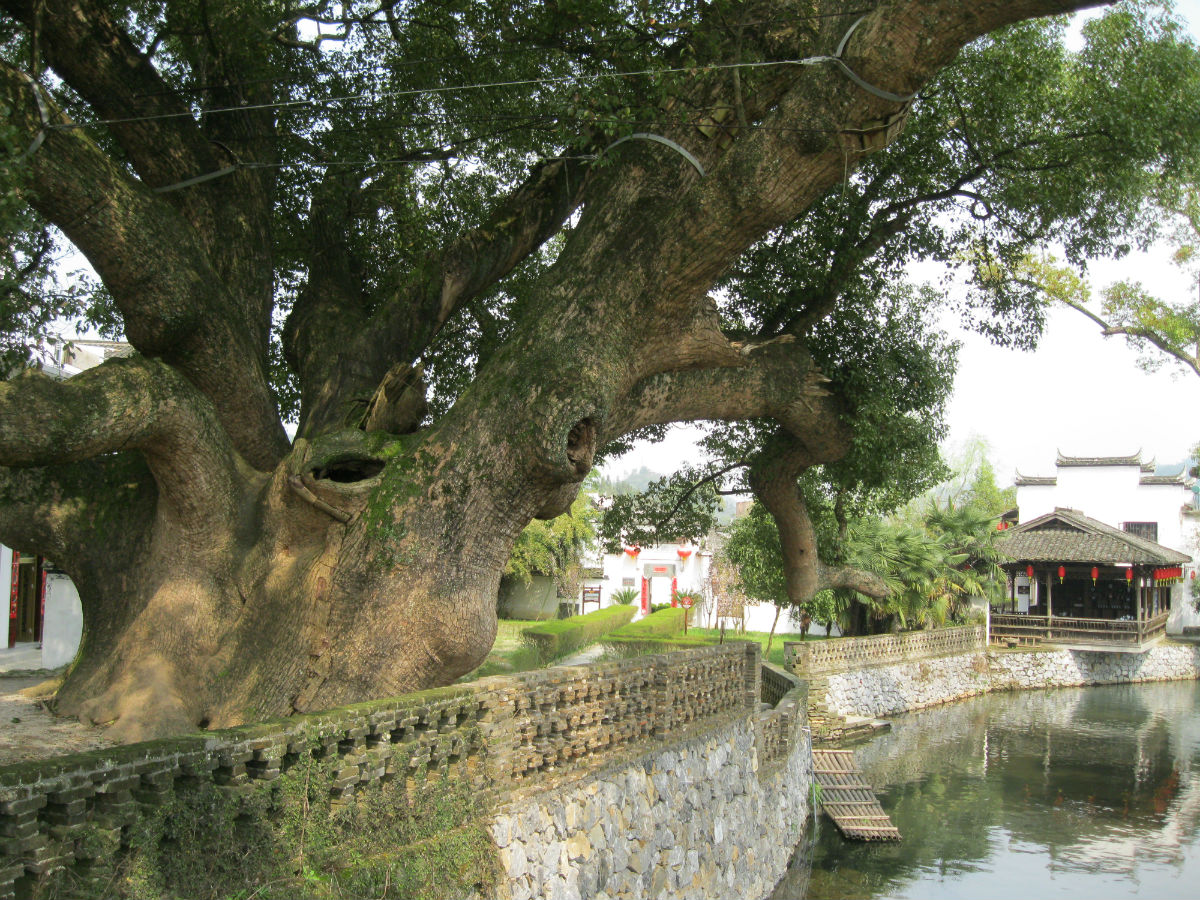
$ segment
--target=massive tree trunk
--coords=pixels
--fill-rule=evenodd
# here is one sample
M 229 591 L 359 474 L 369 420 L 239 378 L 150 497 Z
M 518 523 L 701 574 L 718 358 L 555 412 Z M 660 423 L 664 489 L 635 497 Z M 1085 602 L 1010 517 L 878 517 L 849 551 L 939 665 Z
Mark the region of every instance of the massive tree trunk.
M 67 114 L 9 63 L 0 63 L 0 90 L 30 146 L 24 198 L 88 257 L 114 299 L 137 353 L 61 383 L 31 374 L 0 384 L 0 541 L 51 555 L 76 581 L 84 606 L 84 645 L 58 697 L 58 711 L 105 724 L 122 739 L 228 725 L 449 682 L 477 665 L 493 644 L 497 583 L 513 541 L 529 520 L 566 511 L 600 446 L 644 426 L 689 420 L 771 418 L 781 427 L 778 445 L 755 466 L 756 485 L 792 540 L 789 585 L 800 599 L 822 581 L 850 577 L 820 571 L 793 480 L 802 467 L 837 458 L 847 444 L 835 401 L 799 339 L 741 342 L 723 334 L 709 290 L 733 259 L 848 175 L 860 155 L 893 135 L 905 102 L 966 41 L 1010 21 L 1089 5 L 1078 0 L 929 0 L 881 4 L 852 32 L 842 57 L 866 90 L 832 64 L 773 68 L 746 91 L 724 71 L 696 74 L 675 98 L 725 126 L 662 125 L 663 136 L 686 148 L 704 171 L 661 142 L 627 142 L 605 152 L 601 167 L 575 157 L 536 165 L 479 227 L 457 235 L 431 256 L 407 261 L 382 300 L 356 263 L 350 233 L 362 184 L 335 171 L 311 194 L 305 280 L 284 330 L 284 350 L 300 381 L 300 436 L 287 443 L 266 380 L 274 260 L 269 229 L 277 190 L 273 169 L 240 167 L 203 183 L 179 185 L 232 164 L 248 141 L 276 131 L 271 111 L 258 108 L 271 84 L 236 75 L 235 47 L 210 46 L 212 76 L 247 112 L 196 122 L 103 4 L 89 0 L 0 0 L 7 18 L 35 30 L 46 61 L 108 127 L 104 143 L 80 129 L 46 127 Z M 420 358 L 446 321 L 560 232 L 565 235 L 554 263 L 525 292 L 511 331 L 449 410 L 426 425 Z M 756 31 L 756 53 L 767 59 L 794 59 L 831 52 L 846 32 L 848 5 L 761 3 L 754 20 L 803 23 Z M 216 3 L 207 28 L 221 27 Z

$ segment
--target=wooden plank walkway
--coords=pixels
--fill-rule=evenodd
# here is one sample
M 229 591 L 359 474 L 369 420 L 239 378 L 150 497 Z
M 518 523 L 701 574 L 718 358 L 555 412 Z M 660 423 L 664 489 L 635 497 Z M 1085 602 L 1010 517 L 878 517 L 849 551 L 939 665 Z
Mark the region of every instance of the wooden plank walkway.
M 821 790 L 820 805 L 847 839 L 870 841 L 897 841 L 901 839 L 900 833 L 883 810 L 872 790 L 856 767 L 852 750 L 813 750 L 814 773 Z

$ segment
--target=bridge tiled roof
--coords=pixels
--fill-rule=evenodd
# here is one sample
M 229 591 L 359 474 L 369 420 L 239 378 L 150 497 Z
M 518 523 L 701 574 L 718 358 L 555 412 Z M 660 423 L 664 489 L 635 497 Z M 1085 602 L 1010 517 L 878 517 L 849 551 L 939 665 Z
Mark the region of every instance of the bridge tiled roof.
M 1085 515 L 1077 510 L 1058 509 L 1008 530 L 997 541 L 999 549 L 1013 560 L 1020 563 L 1039 562 L 1116 564 L 1122 562 L 1144 565 L 1177 565 L 1190 562 L 1192 557 L 1172 549 L 1113 527 Z

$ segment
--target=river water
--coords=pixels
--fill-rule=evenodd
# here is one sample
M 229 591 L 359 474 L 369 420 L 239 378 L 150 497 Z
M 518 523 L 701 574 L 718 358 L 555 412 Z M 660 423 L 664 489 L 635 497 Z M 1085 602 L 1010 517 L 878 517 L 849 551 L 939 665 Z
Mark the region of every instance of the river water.
M 899 844 L 867 844 L 844 841 L 826 816 L 800 848 L 773 898 L 940 898 L 1080 897 L 1095 900 L 1121 897 L 1200 898 L 1200 683 L 1190 681 L 995 694 L 897 717 L 889 733 L 856 748 L 856 760 L 904 838 Z

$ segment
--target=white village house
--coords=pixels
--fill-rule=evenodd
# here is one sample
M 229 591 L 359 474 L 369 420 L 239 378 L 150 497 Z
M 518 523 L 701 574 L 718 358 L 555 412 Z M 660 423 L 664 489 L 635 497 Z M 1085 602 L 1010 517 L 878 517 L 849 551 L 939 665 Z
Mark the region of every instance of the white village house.
M 1091 535 L 1090 542 L 1119 538 L 1115 534 L 1102 535 L 1101 524 L 1132 538 L 1127 554 L 1137 554 L 1139 547 L 1149 554 L 1145 559 L 1096 560 L 1096 568 L 1074 574 L 1084 587 L 1108 580 L 1119 582 L 1137 571 L 1138 582 L 1129 584 L 1131 590 L 1144 578 L 1146 590 L 1154 595 L 1153 608 L 1158 616 L 1166 613 L 1166 632 L 1175 634 L 1200 626 L 1200 616 L 1193 608 L 1192 599 L 1200 553 L 1200 483 L 1196 476 L 1196 460 L 1167 465 L 1142 461 L 1140 452 L 1126 457 L 1072 457 L 1059 453 L 1054 476 L 1015 475 L 1020 527 L 1047 528 L 1054 532 L 1076 526 Z M 1049 574 L 1029 578 L 1023 570 L 1015 571 L 1012 585 L 1016 612 L 1025 613 L 1039 608 L 1043 615 L 1057 585 L 1061 594 L 1074 573 L 1057 569 L 1049 556 L 1039 561 Z M 1065 558 L 1057 564 L 1067 569 L 1077 568 L 1082 562 Z M 1040 567 L 1038 558 L 1031 555 L 1029 568 Z M 1068 610 L 1055 608 L 1053 615 L 1069 615 Z M 1056 512 L 1066 525 L 1054 522 Z M 1039 588 L 1045 593 L 1039 603 Z
M 595 554 L 586 563 L 588 577 L 583 580 L 581 611 L 586 612 L 612 605 L 612 596 L 619 590 L 632 588 L 637 594 L 638 615 L 649 613 L 651 605 L 670 603 L 677 592 L 696 592 L 704 597 L 692 621 L 696 626 L 713 627 L 719 625 L 718 611 L 709 580 L 713 551 L 709 538 L 698 544 L 690 541 L 663 543 L 647 547 L 627 546 L 619 553 Z M 769 632 L 777 610 L 772 603 L 746 603 L 742 609 L 744 630 Z M 801 627 L 785 613 L 779 616 L 775 633 L 798 633 Z M 726 617 L 723 624 L 732 627 L 735 620 Z M 814 624 L 813 634 L 823 630 Z

